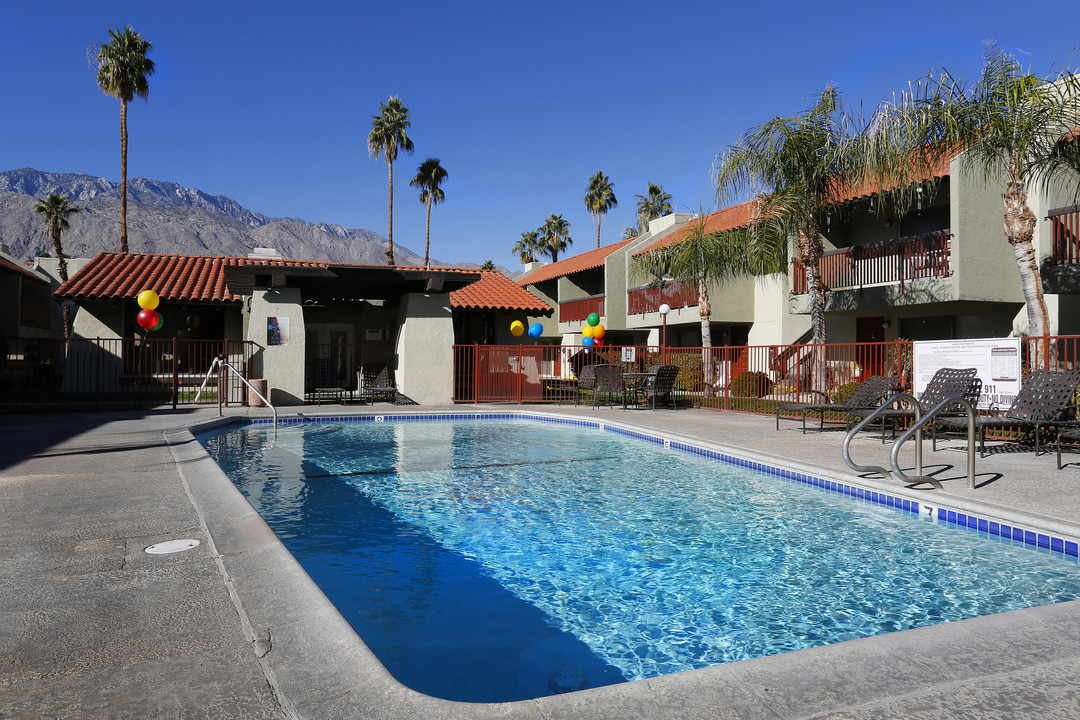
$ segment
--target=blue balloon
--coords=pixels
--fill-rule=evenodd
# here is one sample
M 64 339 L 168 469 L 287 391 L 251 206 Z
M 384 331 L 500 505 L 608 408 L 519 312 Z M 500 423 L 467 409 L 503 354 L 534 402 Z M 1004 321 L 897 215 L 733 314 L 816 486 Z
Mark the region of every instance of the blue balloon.
M 543 333 L 543 325 L 539 322 L 535 322 L 530 325 L 528 333 L 531 338 L 539 338 Z
M 595 345 L 595 340 L 591 337 L 584 337 L 582 340 L 582 346 L 587 347 L 591 347 Z

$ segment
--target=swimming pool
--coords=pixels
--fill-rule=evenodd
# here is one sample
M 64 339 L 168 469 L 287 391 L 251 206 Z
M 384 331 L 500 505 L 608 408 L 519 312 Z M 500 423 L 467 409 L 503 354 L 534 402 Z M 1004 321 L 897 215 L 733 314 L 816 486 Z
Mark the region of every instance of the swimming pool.
M 420 691 L 451 699 L 482 701 L 519 699 L 748 658 L 1080 596 L 1080 574 L 1064 553 L 1032 552 L 999 537 L 997 542 L 917 514 L 919 508 L 821 492 L 805 482 L 794 482 L 596 429 L 509 420 L 473 420 L 455 422 L 312 424 L 282 428 L 273 444 L 266 428 L 250 427 L 200 438 L 343 614 L 398 679 Z

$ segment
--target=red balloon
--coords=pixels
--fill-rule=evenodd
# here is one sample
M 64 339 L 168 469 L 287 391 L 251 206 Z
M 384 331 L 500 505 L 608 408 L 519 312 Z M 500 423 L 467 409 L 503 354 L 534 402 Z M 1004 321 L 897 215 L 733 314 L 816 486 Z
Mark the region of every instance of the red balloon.
M 138 325 L 144 329 L 149 330 L 153 329 L 158 324 L 159 318 L 158 314 L 154 310 L 148 309 L 143 309 L 138 313 L 137 320 Z
M 599 347 L 603 346 L 605 342 L 601 339 L 597 338 L 594 336 L 593 341 L 594 339 L 594 346 Z

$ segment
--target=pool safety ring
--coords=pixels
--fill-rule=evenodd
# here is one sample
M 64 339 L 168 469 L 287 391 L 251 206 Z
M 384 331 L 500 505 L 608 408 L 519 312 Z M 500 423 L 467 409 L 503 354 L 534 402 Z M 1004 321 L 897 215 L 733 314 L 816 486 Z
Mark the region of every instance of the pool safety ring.
M 180 540 L 171 540 L 155 544 L 145 548 L 143 551 L 149 554 L 168 554 L 180 552 L 195 548 L 202 543 L 197 539 L 182 539 Z

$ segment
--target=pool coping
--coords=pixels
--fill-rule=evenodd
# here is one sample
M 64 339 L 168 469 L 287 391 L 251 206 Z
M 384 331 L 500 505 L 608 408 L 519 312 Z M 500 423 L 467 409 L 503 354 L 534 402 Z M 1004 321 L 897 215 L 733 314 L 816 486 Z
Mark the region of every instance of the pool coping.
M 388 672 L 193 436 L 226 425 L 263 424 L 258 420 L 230 417 L 192 423 L 188 428 L 163 433 L 206 532 L 249 639 L 282 706 L 296 717 L 411 717 L 484 718 L 495 717 L 638 718 L 681 717 L 792 718 L 937 693 L 943 683 L 976 682 L 989 675 L 1028 673 L 1049 663 L 1075 662 L 1080 644 L 1080 600 L 1003 613 L 571 693 L 516 702 L 472 704 L 431 698 L 401 685 Z M 401 412 L 309 413 L 283 419 L 284 423 L 385 418 L 518 417 L 612 429 L 654 442 L 739 457 L 742 462 L 781 467 L 796 481 L 858 497 L 858 490 L 921 505 L 907 511 L 925 511 L 927 495 L 852 474 L 827 481 L 837 471 L 671 433 L 660 433 L 625 422 L 532 411 Z M 1080 529 L 1058 520 L 950 497 L 948 502 L 929 505 L 948 520 L 950 512 L 967 527 L 989 533 L 992 522 L 1033 533 L 1036 546 L 1044 536 L 1049 552 L 1054 538 L 1075 544 Z M 1026 648 L 1002 652 L 1002 638 L 1021 633 Z

